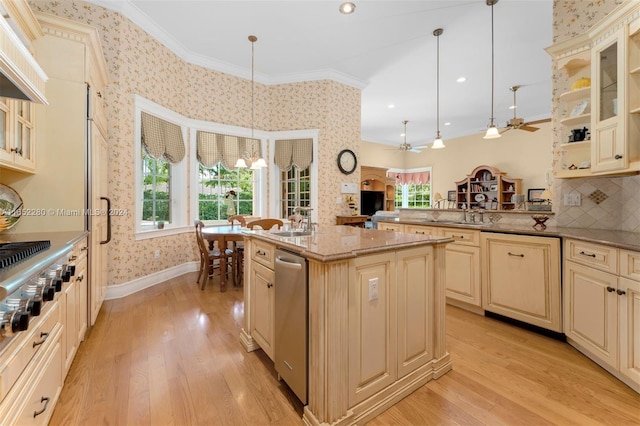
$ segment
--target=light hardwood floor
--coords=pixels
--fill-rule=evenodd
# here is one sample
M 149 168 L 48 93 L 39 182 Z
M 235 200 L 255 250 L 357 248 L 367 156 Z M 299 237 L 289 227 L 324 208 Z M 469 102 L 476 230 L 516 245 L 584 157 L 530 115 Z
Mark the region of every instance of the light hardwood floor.
M 302 405 L 283 383 L 279 383 L 271 361 L 260 350 L 246 353 L 238 341 L 243 315 L 242 289 L 232 288 L 221 294 L 215 277 L 202 292 L 193 273 L 174 279 L 122 299 L 105 302 L 95 325 L 76 355 L 50 425 L 301 425 Z M 447 306 L 447 344 L 452 357 L 453 370 L 437 380 L 429 383 L 371 421 L 369 425 L 598 425 L 640 425 L 640 396 L 567 344 L 505 323 Z

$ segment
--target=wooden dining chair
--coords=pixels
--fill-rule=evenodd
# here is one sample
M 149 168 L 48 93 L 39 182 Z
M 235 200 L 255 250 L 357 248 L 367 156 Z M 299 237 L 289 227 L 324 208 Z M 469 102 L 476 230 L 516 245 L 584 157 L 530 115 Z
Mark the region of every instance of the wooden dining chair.
M 283 221 L 279 219 L 272 219 L 268 218 L 266 219 L 261 219 L 250 222 L 246 225 L 248 229 L 256 229 L 271 230 L 275 225 L 279 230 L 283 225 Z
M 215 270 L 220 275 L 220 262 L 226 262 L 231 263 L 231 268 L 227 268 L 227 271 L 231 271 L 234 283 L 236 280 L 236 269 L 234 253 L 231 249 L 224 247 L 218 247 L 210 248 L 208 242 L 204 237 L 202 231 L 204 224 L 202 221 L 195 221 L 196 235 L 196 239 L 200 253 L 200 270 L 197 281 L 200 285 L 203 291 L 207 281 L 215 275 Z M 224 278 L 220 276 L 221 280 Z
M 233 226 L 237 223 L 240 224 L 241 228 L 246 226 L 246 216 L 244 215 L 233 215 L 228 218 L 228 222 L 229 222 L 231 226 Z

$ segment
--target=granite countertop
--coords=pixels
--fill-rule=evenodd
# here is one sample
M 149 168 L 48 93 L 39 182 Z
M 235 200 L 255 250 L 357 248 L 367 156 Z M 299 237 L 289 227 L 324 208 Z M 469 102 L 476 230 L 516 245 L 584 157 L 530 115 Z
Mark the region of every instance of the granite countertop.
M 356 257 L 356 256 L 416 246 L 444 244 L 454 241 L 450 238 L 445 237 L 403 233 L 398 233 L 347 226 L 333 225 L 329 226 L 320 226 L 318 230 L 309 236 L 291 237 L 279 236 L 270 231 L 246 231 L 245 235 L 249 238 L 255 238 L 272 243 L 279 247 L 292 250 L 307 258 L 324 262 Z
M 89 233 L 82 231 L 66 231 L 64 232 L 20 233 L 12 233 L 0 234 L 0 243 L 35 241 L 43 241 L 48 240 L 52 243 L 49 248 L 34 255 L 25 260 L 4 268 L 0 268 L 0 300 L 14 291 L 28 279 L 38 274 L 67 252 L 71 250 L 73 244 Z
M 488 223 L 481 225 L 470 225 L 462 223 L 440 222 L 431 220 L 407 219 L 383 219 L 378 222 L 408 224 L 443 227 L 451 227 L 471 229 L 475 229 L 485 232 L 495 232 L 550 237 L 570 238 L 635 251 L 640 251 L 640 233 L 614 230 L 560 227 L 550 226 L 543 230 L 535 229 L 531 226 L 512 224 L 494 224 Z

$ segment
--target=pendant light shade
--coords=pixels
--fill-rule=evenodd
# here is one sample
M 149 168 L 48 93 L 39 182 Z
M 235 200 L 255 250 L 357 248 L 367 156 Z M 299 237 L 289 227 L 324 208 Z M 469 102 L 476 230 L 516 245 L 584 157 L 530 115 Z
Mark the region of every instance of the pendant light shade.
M 494 72 L 494 22 L 493 7 L 499 0 L 486 0 L 486 4 L 491 7 L 491 80 L 491 113 L 490 122 L 485 135 L 483 138 L 486 139 L 493 139 L 501 137 L 501 135 L 498 130 L 495 124 L 494 109 L 494 79 L 495 81 Z
M 239 168 L 247 168 L 247 161 L 251 164 L 249 168 L 253 170 L 258 170 L 267 166 L 266 161 L 262 158 L 259 149 L 254 152 L 246 152 L 242 154 L 241 158 L 238 159 L 234 167 Z M 256 35 L 249 35 L 248 39 L 251 43 L 252 47 L 251 54 L 251 140 L 253 146 L 254 134 L 254 96 L 254 45 L 257 40 Z
M 436 107 L 437 115 L 437 128 L 436 137 L 432 145 L 432 149 L 440 149 L 445 147 L 440 134 L 439 121 L 439 84 L 440 66 L 439 62 L 440 60 L 440 56 L 439 39 L 443 32 L 443 28 L 439 28 L 435 30 L 434 29 L 433 34 L 436 38 L 437 42 L 437 78 L 436 91 L 437 109 Z

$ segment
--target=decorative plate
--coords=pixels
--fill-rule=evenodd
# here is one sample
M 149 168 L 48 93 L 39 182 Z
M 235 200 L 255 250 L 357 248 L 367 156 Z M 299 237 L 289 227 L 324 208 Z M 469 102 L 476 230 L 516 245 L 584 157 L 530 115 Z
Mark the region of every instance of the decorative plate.
M 0 232 L 9 229 L 15 225 L 21 217 L 23 202 L 19 194 L 12 188 L 6 185 L 0 184 Z
M 474 198 L 476 202 L 481 202 L 486 200 L 486 198 L 485 194 L 483 194 L 479 193 L 481 194 L 476 194 Z

